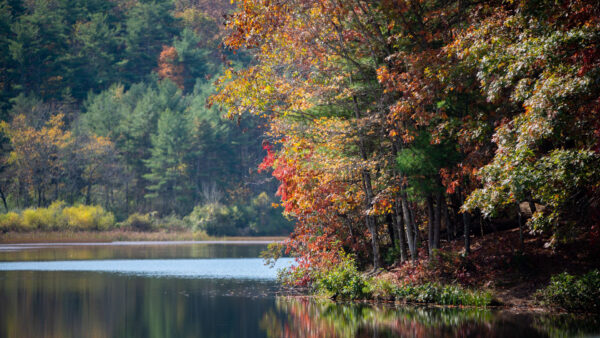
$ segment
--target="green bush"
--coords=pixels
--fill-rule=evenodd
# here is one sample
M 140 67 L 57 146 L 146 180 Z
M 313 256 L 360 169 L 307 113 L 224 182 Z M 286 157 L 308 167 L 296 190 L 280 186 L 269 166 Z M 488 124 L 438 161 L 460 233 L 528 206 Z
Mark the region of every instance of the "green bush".
M 133 213 L 123 222 L 119 223 L 119 227 L 134 231 L 148 232 L 160 230 L 173 231 L 181 231 L 191 228 L 187 218 L 183 219 L 175 215 L 171 215 L 163 217 L 157 217 L 156 212 L 143 214 L 139 213 Z M 201 234 L 202 230 L 198 233 Z
M 186 219 L 182 219 L 175 215 L 171 215 L 164 217 L 153 220 L 153 229 L 160 229 L 172 231 L 180 231 L 190 228 L 189 224 Z
M 151 215 L 147 214 L 133 213 L 121 224 L 122 227 L 126 227 L 136 231 L 151 231 L 153 228 L 153 221 Z
M 442 285 L 435 283 L 427 283 L 418 285 L 407 285 L 399 287 L 396 291 L 396 299 L 408 302 L 427 303 L 431 303 L 443 305 L 457 305 L 486 306 L 491 305 L 493 301 L 493 297 L 489 292 L 468 290 L 456 285 Z
M 233 235 L 243 236 L 252 235 L 287 235 L 293 230 L 293 224 L 282 216 L 282 208 L 274 208 L 274 204 L 267 194 L 263 192 L 250 200 L 226 205 L 221 203 L 209 203 L 196 206 L 193 210 L 186 218 L 192 228 L 198 230 L 204 230 L 210 235 L 218 236 Z
M 377 277 L 372 279 L 368 281 L 368 286 L 367 290 L 371 297 L 375 299 L 389 300 L 393 300 L 398 291 L 398 285 L 391 281 L 385 278 L 381 278 Z
M 492 304 L 493 298 L 489 292 L 468 290 L 456 285 L 443 285 L 435 283 L 428 283 L 416 285 L 400 285 L 384 276 L 368 278 L 358 271 L 354 260 L 346 255 L 342 254 L 342 262 L 330 270 L 318 273 L 314 284 L 316 291 L 335 299 L 358 299 L 365 298 L 395 300 L 413 303 L 427 303 L 445 305 L 487 306 Z
M 549 285 L 545 288 L 537 291 L 536 295 L 544 305 L 562 308 L 569 311 L 578 312 L 585 312 L 600 313 L 600 271 L 596 269 L 589 272 L 579 277 L 571 275 L 565 272 L 552 277 Z
M 358 271 L 354 260 L 346 255 L 342 254 L 342 261 L 332 269 L 322 273 L 319 277 L 318 275 L 315 282 L 316 289 L 321 293 L 335 299 L 358 299 L 368 297 L 371 289 L 368 286 L 366 278 Z
M 241 217 L 239 208 L 226 206 L 220 203 L 211 203 L 208 204 L 196 206 L 187 218 L 195 230 L 204 230 L 210 235 L 215 235 L 219 236 L 228 235 L 234 235 L 239 233 L 238 226 L 238 222 Z
M 293 231 L 293 223 L 282 215 L 284 209 L 277 204 L 264 192 L 262 192 L 252 199 L 249 204 L 241 206 L 244 210 L 246 220 L 248 220 L 250 228 L 253 234 L 260 235 L 287 235 Z

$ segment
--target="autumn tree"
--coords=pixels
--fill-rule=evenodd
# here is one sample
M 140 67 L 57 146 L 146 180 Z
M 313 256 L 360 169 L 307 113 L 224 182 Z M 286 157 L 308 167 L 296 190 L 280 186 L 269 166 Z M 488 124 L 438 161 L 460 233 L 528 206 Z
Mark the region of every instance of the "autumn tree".
M 516 203 L 528 202 L 534 214 L 528 223 L 531 230 L 553 233 L 552 241 L 569 238 L 574 231 L 586 229 L 597 212 L 599 173 L 598 139 L 599 78 L 600 54 L 597 49 L 600 41 L 599 8 L 591 1 L 568 1 L 561 5 L 550 3 L 540 7 L 528 0 L 513 4 L 494 7 L 483 6 L 478 27 L 464 32 L 449 49 L 468 67 L 477 74 L 482 93 L 491 104 L 508 106 L 512 109 L 497 126 L 492 139 L 497 148 L 493 160 L 483 167 L 479 175 L 483 186 L 472 193 L 464 206 L 466 210 L 480 208 L 485 215 L 492 216 Z M 544 206 L 537 211 L 536 204 Z
M 183 89 L 183 77 L 184 69 L 183 65 L 179 63 L 177 50 L 173 47 L 163 46 L 163 49 L 159 57 L 158 70 L 157 72 L 160 78 L 166 78 L 170 80 L 174 83 L 181 89 Z
M 52 184 L 56 184 L 62 169 L 63 150 L 72 142 L 71 133 L 64 130 L 63 114 L 59 113 L 50 117 L 44 126 L 38 129 L 29 125 L 25 115 L 21 114 L 16 116 L 10 124 L 2 122 L 2 130 L 10 139 L 12 148 L 8 162 L 15 167 L 15 177 L 19 192 L 24 194 L 25 203 L 27 206 L 30 195 L 37 200 L 37 206 L 45 206 L 48 199 L 46 195 Z

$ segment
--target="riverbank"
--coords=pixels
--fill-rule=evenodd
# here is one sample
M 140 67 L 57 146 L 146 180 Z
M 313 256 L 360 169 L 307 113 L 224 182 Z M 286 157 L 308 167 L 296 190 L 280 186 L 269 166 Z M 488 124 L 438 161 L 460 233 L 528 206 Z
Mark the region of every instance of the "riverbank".
M 312 292 L 336 300 L 355 300 L 373 302 L 411 303 L 433 305 L 498 307 L 515 311 L 538 312 L 597 312 L 600 307 L 600 296 L 596 285 L 600 285 L 599 263 L 600 251 L 594 239 L 580 239 L 570 244 L 563 244 L 553 247 L 545 246 L 544 239 L 526 235 L 521 248 L 518 229 L 472 237 L 472 252 L 467 257 L 458 241 L 444 243 L 431 259 L 423 251 L 419 260 L 388 266 L 374 274 L 361 272 L 357 269 L 357 263 L 349 257 L 330 269 L 317 274 L 312 286 Z
M 220 237 L 210 236 L 203 232 L 181 231 L 164 231 L 146 232 L 123 230 L 118 229 L 106 231 L 45 231 L 23 232 L 12 232 L 0 233 L 0 244 L 37 243 L 92 243 L 97 242 L 102 243 L 111 242 L 134 241 L 150 241 L 154 242 L 167 241 L 282 241 L 286 237 L 278 236 L 240 236 Z

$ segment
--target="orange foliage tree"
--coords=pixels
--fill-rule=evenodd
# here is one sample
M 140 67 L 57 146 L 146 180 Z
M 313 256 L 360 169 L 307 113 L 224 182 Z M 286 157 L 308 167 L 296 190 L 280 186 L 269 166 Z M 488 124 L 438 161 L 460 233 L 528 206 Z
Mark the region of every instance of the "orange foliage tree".
M 184 80 L 183 76 L 184 72 L 184 67 L 178 60 L 178 54 L 174 46 L 163 46 L 162 50 L 159 57 L 158 68 L 157 73 L 161 79 L 167 78 L 174 82 L 182 90 L 184 86 Z
M 443 227 L 449 240 L 459 233 L 457 226 L 462 225 L 466 254 L 470 251 L 471 223 L 493 213 L 516 199 L 562 207 L 543 194 L 561 188 L 559 172 L 550 187 L 528 182 L 526 191 L 518 191 L 520 172 L 511 167 L 512 160 L 527 159 L 519 164 L 523 169 L 553 148 L 572 147 L 574 152 L 557 152 L 555 157 L 573 163 L 586 182 L 595 183 L 596 151 L 588 148 L 595 136 L 581 128 L 597 130 L 588 118 L 598 109 L 592 89 L 597 88 L 598 32 L 594 9 L 585 1 L 565 1 L 566 5 L 550 4 L 547 10 L 537 10 L 533 1 L 504 2 L 390 0 L 378 2 L 355 0 L 257 0 L 237 0 L 237 10 L 229 17 L 226 44 L 233 49 L 246 48 L 254 52 L 254 62 L 246 69 L 228 69 L 217 82 L 218 92 L 212 100 L 223 105 L 232 119 L 248 113 L 264 116 L 269 121 L 272 143 L 262 168 L 270 167 L 281 182 L 279 193 L 287 212 L 299 219 L 296 231 L 287 245 L 305 264 L 332 261 L 339 249 L 354 250 L 363 261 L 370 257 L 374 270 L 381 266 L 380 246 L 398 248 L 399 261 L 418 258 L 422 232 L 428 233 L 428 249 L 438 248 Z M 553 102 L 564 102 L 563 96 L 547 94 L 549 89 L 564 81 L 570 94 L 579 95 L 571 107 L 579 111 L 581 126 L 553 129 L 573 136 L 574 144 L 547 137 L 543 122 L 557 115 Z M 545 144 L 519 155 L 518 139 L 529 140 L 528 135 Z M 557 45 L 568 51 L 555 63 L 546 63 Z M 537 167 L 549 169 L 552 156 L 546 157 Z M 582 188 L 581 181 L 571 180 L 570 191 Z M 509 57 L 506 50 L 522 53 L 520 60 Z M 547 41 L 548 49 L 536 49 L 536 41 Z M 561 7 L 574 15 L 572 19 L 561 17 Z M 558 23 L 542 30 L 536 22 Z M 516 124 L 532 128 L 514 133 Z M 459 209 L 471 192 L 475 191 L 465 208 Z M 496 189 L 480 190 L 482 177 L 487 187 Z M 516 157 L 504 157 L 505 148 Z M 552 82 L 552 74 L 565 80 Z

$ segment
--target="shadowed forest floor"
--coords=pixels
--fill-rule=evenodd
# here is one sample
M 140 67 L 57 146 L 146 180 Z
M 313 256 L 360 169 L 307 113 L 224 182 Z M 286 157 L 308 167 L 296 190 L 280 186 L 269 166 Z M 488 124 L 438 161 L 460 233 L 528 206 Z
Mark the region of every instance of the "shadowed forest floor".
M 520 248 L 518 228 L 471 238 L 471 254 L 467 257 L 463 257 L 464 249 L 462 241 L 444 242 L 438 254 L 431 260 L 425 258 L 414 264 L 409 263 L 391 268 L 384 276 L 402 282 L 424 283 L 429 282 L 458 283 L 466 287 L 489 290 L 503 306 L 517 310 L 530 310 L 541 309 L 534 296 L 536 291 L 548 285 L 551 276 L 567 271 L 572 274 L 581 274 L 600 266 L 600 248 L 598 234 L 585 238 L 579 238 L 569 244 L 558 245 L 554 248 L 546 246 L 543 238 L 524 235 L 524 248 Z

